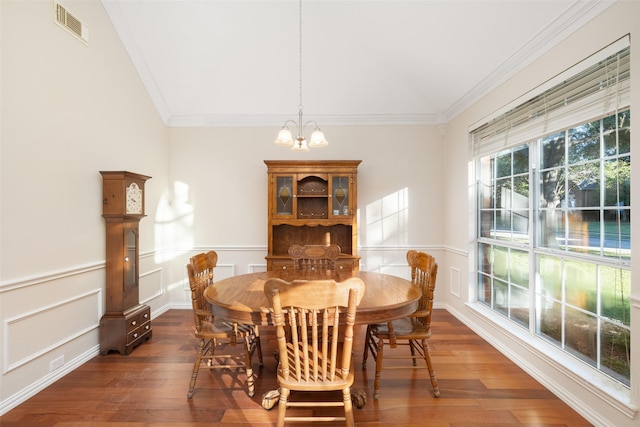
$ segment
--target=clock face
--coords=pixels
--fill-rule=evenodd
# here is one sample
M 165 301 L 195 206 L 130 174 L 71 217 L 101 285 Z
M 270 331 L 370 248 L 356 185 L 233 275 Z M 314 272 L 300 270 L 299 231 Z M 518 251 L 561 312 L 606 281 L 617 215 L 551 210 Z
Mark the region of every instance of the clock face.
M 126 189 L 126 214 L 142 214 L 142 206 L 143 196 L 142 191 L 136 183 L 131 183 Z

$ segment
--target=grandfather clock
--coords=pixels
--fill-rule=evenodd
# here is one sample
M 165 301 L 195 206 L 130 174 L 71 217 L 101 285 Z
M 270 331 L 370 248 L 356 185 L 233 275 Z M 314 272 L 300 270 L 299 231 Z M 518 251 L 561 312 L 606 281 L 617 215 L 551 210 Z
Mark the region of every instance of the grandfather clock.
M 100 322 L 100 354 L 106 355 L 111 349 L 127 356 L 138 345 L 152 337 L 152 332 L 149 306 L 139 303 L 139 222 L 144 216 L 144 183 L 151 177 L 125 171 L 101 171 L 103 183 L 103 216 L 106 226 L 106 311 Z

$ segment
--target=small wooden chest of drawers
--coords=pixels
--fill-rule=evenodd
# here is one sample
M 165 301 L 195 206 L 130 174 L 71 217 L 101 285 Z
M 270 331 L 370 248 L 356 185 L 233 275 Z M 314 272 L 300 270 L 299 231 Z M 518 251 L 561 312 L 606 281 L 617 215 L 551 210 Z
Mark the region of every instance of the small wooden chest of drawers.
M 112 315 L 108 313 L 101 319 L 100 338 L 100 353 L 104 355 L 113 350 L 121 353 L 127 355 L 138 345 L 152 337 L 152 332 L 150 316 L 150 307 L 146 305 L 138 305 L 121 314 L 117 313 Z

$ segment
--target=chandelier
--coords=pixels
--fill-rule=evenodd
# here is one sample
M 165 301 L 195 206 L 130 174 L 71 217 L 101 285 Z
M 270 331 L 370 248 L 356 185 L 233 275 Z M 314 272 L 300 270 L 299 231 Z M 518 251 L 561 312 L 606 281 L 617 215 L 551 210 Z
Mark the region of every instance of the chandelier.
M 323 133 L 315 121 L 308 121 L 303 123 L 302 85 L 302 0 L 299 3 L 299 95 L 298 118 L 298 122 L 291 120 L 287 120 L 281 129 L 275 142 L 276 145 L 291 147 L 292 151 L 309 151 L 309 148 L 315 148 L 324 147 L 328 145 Z M 308 142 L 303 134 L 303 129 L 309 125 L 314 125 L 315 127 Z M 291 130 L 289 128 L 290 125 L 296 128 L 297 135 L 294 141 Z

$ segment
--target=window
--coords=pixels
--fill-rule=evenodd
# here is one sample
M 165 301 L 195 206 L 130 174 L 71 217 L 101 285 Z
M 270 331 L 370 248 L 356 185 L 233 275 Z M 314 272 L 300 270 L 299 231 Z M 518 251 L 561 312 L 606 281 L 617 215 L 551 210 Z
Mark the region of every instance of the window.
M 630 382 L 630 221 L 632 213 L 630 202 L 630 112 L 628 99 L 629 49 L 616 50 L 570 77 L 563 76 L 559 83 L 472 131 L 476 162 L 477 186 L 477 300 L 528 331 L 576 357 L 601 372 L 628 386 Z

